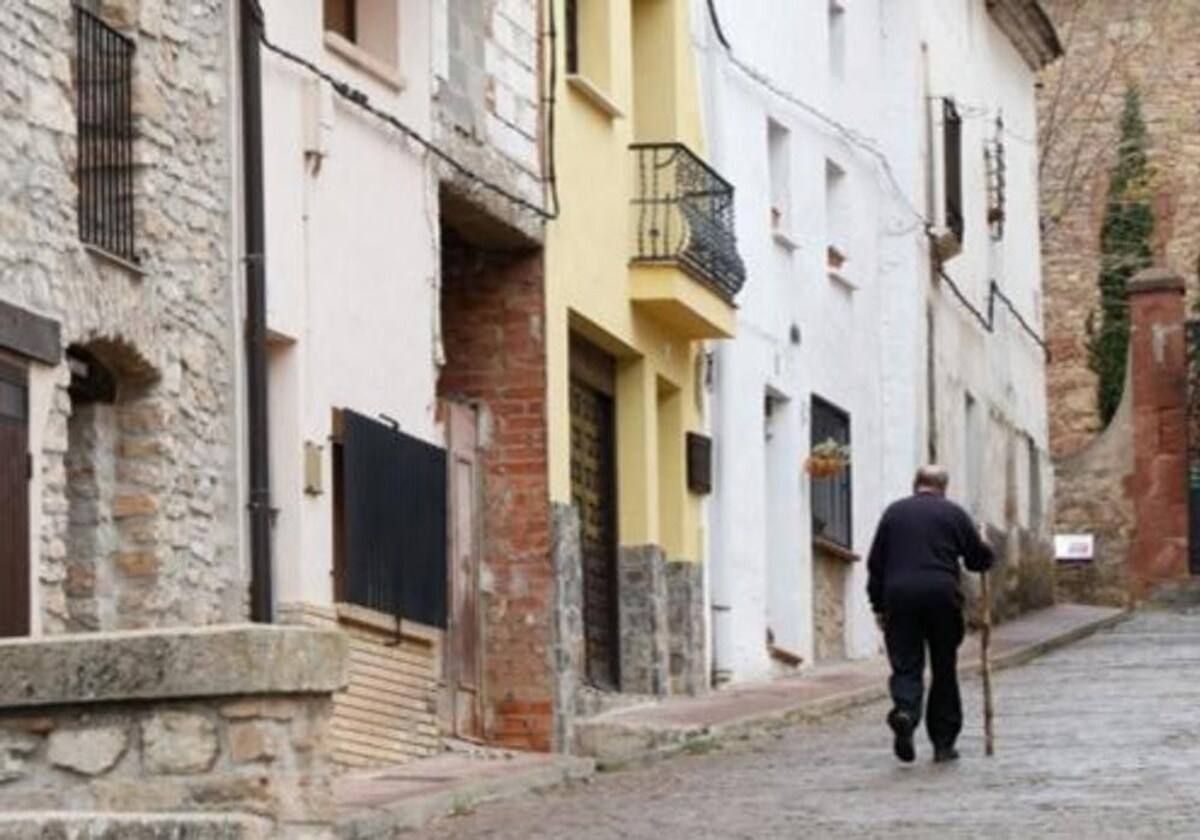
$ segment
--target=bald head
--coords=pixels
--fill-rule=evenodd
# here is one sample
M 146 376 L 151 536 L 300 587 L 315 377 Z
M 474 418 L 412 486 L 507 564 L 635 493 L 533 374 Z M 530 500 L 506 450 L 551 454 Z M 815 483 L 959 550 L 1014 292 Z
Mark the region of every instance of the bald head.
M 920 467 L 917 471 L 914 480 L 914 492 L 932 493 L 941 496 L 945 495 L 949 482 L 949 475 L 947 470 L 939 465 L 931 464 Z

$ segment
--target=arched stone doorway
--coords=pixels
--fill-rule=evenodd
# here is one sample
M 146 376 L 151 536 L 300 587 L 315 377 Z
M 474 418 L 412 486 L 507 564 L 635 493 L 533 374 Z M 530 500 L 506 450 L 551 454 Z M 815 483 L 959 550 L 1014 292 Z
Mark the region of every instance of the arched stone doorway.
M 66 597 L 68 631 L 80 631 L 143 627 L 154 623 L 154 616 L 167 607 L 156 590 L 160 572 L 161 506 L 163 489 L 164 417 L 153 393 L 160 374 L 133 345 L 119 338 L 101 338 L 68 347 L 67 358 L 71 370 L 66 485 L 68 507 Z

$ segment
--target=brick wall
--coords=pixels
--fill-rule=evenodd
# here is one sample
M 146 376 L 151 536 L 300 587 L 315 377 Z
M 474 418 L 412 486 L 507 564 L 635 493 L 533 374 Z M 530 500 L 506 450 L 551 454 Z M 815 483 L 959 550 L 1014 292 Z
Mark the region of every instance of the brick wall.
M 1158 584 L 1187 576 L 1187 368 L 1182 279 L 1168 272 L 1152 270 L 1140 273 L 1130 284 L 1129 297 L 1131 312 L 1131 366 L 1134 467 L 1132 485 L 1136 523 L 1130 548 L 1129 567 L 1133 598 L 1142 599 Z
M 442 397 L 474 401 L 479 405 L 485 430 L 480 439 L 483 473 L 483 588 L 485 732 L 490 740 L 514 747 L 547 750 L 553 746 L 555 671 L 553 665 L 555 582 L 550 549 L 547 455 L 543 274 L 541 252 L 489 252 L 471 247 L 449 231 L 443 231 L 442 314 L 446 359 L 438 389 Z
M 308 604 L 282 605 L 279 612 L 285 621 L 322 629 L 337 630 L 345 636 L 349 653 L 347 686 L 333 695 L 328 745 L 332 759 L 340 766 L 359 768 L 393 765 L 439 753 L 442 747 L 437 711 L 442 649 L 439 632 L 423 629 L 414 631 L 412 622 L 402 622 L 399 637 L 392 618 L 361 608 L 341 604 L 342 618 L 331 607 Z
M 1077 451 L 1101 429 L 1095 401 L 1095 377 L 1087 367 L 1086 332 L 1087 315 L 1098 306 L 1099 238 L 1110 169 L 1115 159 L 1120 114 L 1127 81 L 1140 87 L 1155 175 L 1150 185 L 1155 216 L 1155 261 L 1193 279 L 1200 250 L 1200 76 L 1194 70 L 1200 58 L 1200 44 L 1193 35 L 1200 30 L 1200 4 L 1185 0 L 1136 0 L 1096 3 L 1079 0 L 1044 0 L 1044 5 L 1058 27 L 1067 55 L 1046 71 L 1040 93 L 1040 119 L 1043 136 L 1044 304 L 1047 336 L 1053 356 L 1047 370 L 1052 451 L 1057 456 Z

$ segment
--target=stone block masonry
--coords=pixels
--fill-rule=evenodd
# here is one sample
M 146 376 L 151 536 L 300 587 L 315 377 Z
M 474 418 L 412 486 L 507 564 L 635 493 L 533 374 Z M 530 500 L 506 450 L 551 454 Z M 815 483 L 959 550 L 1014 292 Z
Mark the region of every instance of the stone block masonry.
M 0 3 L 0 172 L 0 299 L 58 321 L 63 346 L 78 349 L 117 378 L 115 403 L 90 412 L 108 415 L 96 426 L 87 406 L 69 393 L 71 373 L 64 361 L 38 380 L 53 391 L 36 399 L 45 412 L 30 419 L 40 450 L 34 453 L 40 533 L 34 535 L 37 622 L 45 632 L 210 623 L 244 616 L 245 582 L 235 545 L 237 523 L 233 276 L 234 255 L 231 250 L 230 43 L 228 4 L 215 0 L 175 3 L 106 0 L 93 6 L 105 22 L 133 40 L 133 194 L 136 267 L 82 246 L 77 216 L 76 27 L 72 3 Z
M 346 643 L 338 634 L 298 628 L 232 626 L 213 630 L 111 633 L 0 643 L 0 671 L 4 676 L 0 705 L 0 812 L 35 811 L 84 815 L 102 813 L 114 826 L 123 826 L 122 815 L 167 814 L 197 828 L 196 836 L 286 838 L 331 836 L 334 808 L 328 738 L 332 693 L 346 682 Z M 197 818 L 201 814 L 221 815 L 229 824 Z
M 703 692 L 708 686 L 705 664 L 704 566 L 700 563 L 673 561 L 666 564 L 666 576 L 668 600 L 668 623 L 670 658 L 670 694 L 695 694 Z
M 618 552 L 618 587 L 621 691 L 626 693 L 663 696 L 669 690 L 670 636 L 668 629 L 668 594 L 666 560 L 662 549 L 653 545 L 622 548 Z

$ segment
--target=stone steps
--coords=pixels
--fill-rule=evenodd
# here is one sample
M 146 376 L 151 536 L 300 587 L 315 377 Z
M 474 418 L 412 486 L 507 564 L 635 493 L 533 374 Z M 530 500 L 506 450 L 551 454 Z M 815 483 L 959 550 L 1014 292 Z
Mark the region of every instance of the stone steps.
M 1173 609 L 1187 609 L 1200 608 L 1200 578 L 1190 578 L 1181 581 L 1166 585 L 1156 591 L 1151 601 L 1153 605 Z
M 42 812 L 13 812 L 0 815 L 0 836 L 8 840 L 264 840 L 271 837 L 271 824 L 267 821 L 244 817 L 234 817 L 216 814 L 129 814 L 125 815 L 82 813 Z

